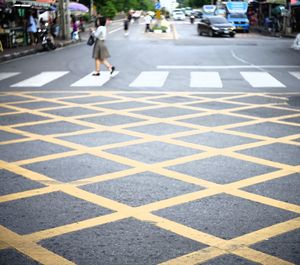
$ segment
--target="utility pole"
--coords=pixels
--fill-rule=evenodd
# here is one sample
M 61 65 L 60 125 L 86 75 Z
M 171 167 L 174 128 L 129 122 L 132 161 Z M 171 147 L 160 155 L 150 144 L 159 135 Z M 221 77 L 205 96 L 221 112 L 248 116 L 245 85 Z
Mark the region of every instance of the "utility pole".
M 62 39 L 65 39 L 65 34 L 66 36 L 65 29 L 65 21 L 64 17 L 65 19 L 64 4 L 64 0 L 59 0 L 59 22 L 61 31 L 61 35 Z
M 69 0 L 66 0 L 65 5 L 65 9 L 66 17 L 65 15 L 66 25 L 66 35 L 65 39 L 69 40 L 70 38 L 70 15 L 69 4 Z
M 70 39 L 70 30 L 69 32 L 70 24 L 70 12 L 68 7 L 69 5 L 69 0 L 59 0 L 60 19 L 61 37 L 66 40 Z
M 93 4 L 94 6 L 93 0 L 91 0 L 90 3 L 90 13 L 91 19 L 93 16 Z

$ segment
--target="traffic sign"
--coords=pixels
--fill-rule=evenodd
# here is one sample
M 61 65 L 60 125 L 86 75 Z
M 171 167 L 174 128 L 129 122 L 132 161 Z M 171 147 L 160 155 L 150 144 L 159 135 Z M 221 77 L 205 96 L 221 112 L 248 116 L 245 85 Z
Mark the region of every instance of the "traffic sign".
M 156 12 L 156 18 L 159 19 L 161 18 L 161 12 L 162 11 L 158 10 Z
M 155 5 L 155 9 L 158 10 L 161 8 L 160 2 L 156 2 Z

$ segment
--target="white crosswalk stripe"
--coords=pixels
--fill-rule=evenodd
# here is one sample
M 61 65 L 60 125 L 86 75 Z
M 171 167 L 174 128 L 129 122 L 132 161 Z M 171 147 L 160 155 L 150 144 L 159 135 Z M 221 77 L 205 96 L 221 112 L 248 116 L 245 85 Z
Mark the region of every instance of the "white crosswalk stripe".
M 68 71 L 46 71 L 48 72 L 43 72 L 30 78 L 14 84 L 10 86 L 13 87 L 40 87 L 46 84 L 63 76 L 70 72 Z
M 222 80 L 222 72 L 216 71 L 191 71 L 188 79 L 188 75 L 183 79 L 186 87 L 197 88 L 221 88 L 226 86 L 226 79 Z M 172 76 L 169 76 L 170 72 L 158 70 L 159 71 L 143 71 L 139 73 L 133 81 L 129 82 L 124 86 L 143 88 L 156 88 L 163 87 L 168 79 L 172 80 Z M 248 71 L 239 71 L 241 76 L 252 88 L 269 88 L 286 87 L 283 83 L 269 73 L 268 72 Z M 12 87 L 41 87 L 68 74 L 70 71 L 46 71 L 10 85 Z M 121 73 L 115 71 L 112 77 L 108 71 L 101 71 L 100 76 L 94 76 L 90 73 L 82 77 L 78 77 L 78 80 L 70 84 L 71 87 L 98 87 L 103 86 L 107 83 L 113 82 L 113 78 Z M 0 74 L 0 82 L 4 80 L 20 74 L 20 72 L 4 72 Z M 300 71 L 289 71 L 288 73 L 299 82 L 300 78 Z M 190 70 L 197 70 L 193 68 Z M 58 84 L 54 82 L 53 84 Z
M 93 76 L 92 73 L 90 73 L 76 82 L 71 85 L 73 87 L 80 87 L 84 86 L 93 87 L 98 87 L 103 85 L 107 82 L 113 77 L 117 75 L 119 72 L 115 71 L 111 77 L 110 72 L 106 71 L 101 71 L 101 72 L 100 76 Z
M 222 88 L 222 82 L 220 76 L 218 72 L 191 72 L 190 88 L 191 87 L 199 87 L 218 88 Z
M 164 71 L 144 71 L 146 72 L 141 72 L 139 76 L 128 86 L 132 87 L 162 87 L 164 84 L 169 73 L 170 72 Z
M 253 87 L 285 87 L 285 85 L 283 84 L 267 72 L 240 72 L 244 79 Z
M 293 75 L 295 77 L 300 80 L 300 72 L 289 72 L 289 74 Z
M 0 73 L 0 81 L 11 77 L 17 75 L 21 73 L 17 72 L 7 72 L 5 73 Z

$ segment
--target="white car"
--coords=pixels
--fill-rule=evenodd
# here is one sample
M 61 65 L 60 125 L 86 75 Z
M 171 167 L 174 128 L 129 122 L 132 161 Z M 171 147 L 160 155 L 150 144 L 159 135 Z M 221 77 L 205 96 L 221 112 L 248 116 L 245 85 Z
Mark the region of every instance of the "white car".
M 173 19 L 176 20 L 185 20 L 185 14 L 181 11 L 176 11 L 174 12 L 173 13 Z

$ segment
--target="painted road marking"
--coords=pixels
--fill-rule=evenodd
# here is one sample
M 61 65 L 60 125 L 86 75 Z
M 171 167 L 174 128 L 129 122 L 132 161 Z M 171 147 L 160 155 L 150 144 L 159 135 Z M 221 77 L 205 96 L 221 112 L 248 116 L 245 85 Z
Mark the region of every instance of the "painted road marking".
M 0 81 L 11 77 L 17 75 L 21 73 L 19 72 L 7 72 L 5 73 L 0 73 Z
M 165 83 L 169 75 L 169 71 L 144 71 L 139 73 L 135 80 L 128 85 L 131 87 L 162 87 Z M 211 71 L 212 72 L 206 72 L 196 71 L 190 73 L 190 87 L 222 88 L 223 86 L 220 73 Z M 253 87 L 287 87 L 270 74 L 268 72 L 254 71 L 249 72 L 240 72 L 241 76 Z M 46 71 L 17 83 L 11 85 L 11 87 L 40 87 L 69 73 L 68 71 Z M 120 73 L 116 71 L 111 77 L 108 71 L 102 71 L 100 76 L 94 76 L 90 73 L 70 85 L 72 87 L 97 87 L 102 86 L 106 83 L 113 77 L 114 77 Z M 238 66 L 239 65 L 229 66 L 178 66 L 157 66 L 157 68 L 163 69 L 163 68 L 195 70 L 206 69 L 206 70 L 213 69 L 256 68 L 259 66 L 244 65 Z M 6 72 L 4 73 L 0 73 L 0 81 L 20 74 L 20 72 Z M 300 71 L 290 71 L 287 73 L 300 80 Z M 280 68 L 297 67 L 295 66 L 287 66 L 273 66 L 273 68 Z M 261 67 L 272 67 L 266 65 Z
M 285 87 L 285 86 L 271 75 L 269 73 L 263 72 L 240 72 L 244 79 L 253 87 Z
M 222 88 L 222 82 L 220 78 L 220 76 L 218 72 L 191 72 L 190 88 L 191 87 L 207 87 L 218 88 Z
M 13 87 L 40 87 L 44 85 L 69 73 L 69 71 L 46 71 L 48 72 L 43 72 L 39 74 L 25 80 L 12 85 L 10 86 Z
M 113 72 L 115 73 L 111 76 L 109 71 L 101 71 L 100 76 L 93 76 L 92 73 L 90 73 L 76 82 L 71 85 L 73 87 L 80 87 L 84 86 L 89 87 L 98 87 L 103 85 L 107 82 L 113 77 L 117 75 L 120 72 Z
M 249 69 L 254 68 L 259 69 L 263 68 L 276 69 L 297 68 L 300 68 L 300 66 L 298 65 L 227 65 L 229 66 L 224 65 L 208 66 L 188 65 L 159 65 L 158 64 L 157 69 L 195 69 L 193 70 L 200 69 Z
M 294 148 L 300 147 L 296 140 L 300 137 L 293 132 L 287 136 L 274 139 L 271 135 L 263 137 L 259 134 L 236 131 L 236 127 L 259 124 L 266 122 L 266 118 L 253 116 L 251 120 L 211 127 L 185 123 L 183 124 L 191 130 L 171 133 L 163 136 L 153 136 L 135 131 L 127 130 L 128 126 L 137 126 L 136 120 L 123 126 L 112 126 L 94 123 L 57 113 L 55 117 L 39 108 L 34 110 L 24 108 L 23 113 L 42 115 L 58 121 L 67 121 L 76 125 L 88 125 L 91 129 L 71 132 L 67 136 L 81 136 L 85 139 L 88 131 L 92 133 L 104 131 L 132 136 L 132 140 L 114 143 L 99 147 L 89 147 L 57 137 L 24 131 L 14 125 L 2 126 L 6 132 L 26 136 L 25 141 L 31 142 L 38 139 L 72 149 L 73 151 L 27 158 L 13 163 L 1 161 L 1 168 L 43 185 L 42 187 L 30 190 L 18 191 L 0 196 L 0 203 L 6 203 L 24 199 L 41 200 L 41 196 L 56 192 L 62 192 L 72 198 L 110 209 L 112 213 L 80 220 L 76 218 L 70 223 L 58 222 L 25 234 L 18 234 L 12 230 L 0 225 L 0 250 L 12 248 L 41 264 L 60 264 L 64 265 L 75 264 L 76 259 L 72 262 L 40 245 L 40 241 L 71 233 L 84 235 L 85 231 L 101 226 L 130 218 L 149 223 L 155 228 L 159 228 L 161 233 L 168 232 L 206 245 L 206 247 L 183 255 L 179 253 L 160 264 L 198 264 L 210 261 L 225 254 L 236 255 L 254 263 L 265 264 L 293 264 L 276 256 L 277 252 L 269 254 L 251 248 L 255 243 L 262 242 L 268 245 L 272 238 L 295 231 L 300 228 L 300 205 L 246 191 L 244 188 L 269 181 L 283 179 L 299 172 L 299 165 L 292 165 L 261 158 L 255 155 L 246 155 L 239 152 L 246 149 L 262 147 L 277 143 L 286 144 Z M 295 218 L 283 221 L 275 220 L 271 223 L 259 223 L 237 237 L 225 240 L 209 230 L 205 232 L 171 220 L 153 214 L 153 212 L 218 195 L 225 194 L 257 206 L 262 205 L 289 211 L 297 214 Z M 278 100 L 285 102 L 290 95 L 299 95 L 294 93 L 257 93 L 227 92 L 217 93 L 213 91 L 207 92 L 159 92 L 151 90 L 141 93 L 138 89 L 134 91 L 104 91 L 99 91 L 43 91 L 49 102 L 64 104 L 66 108 L 78 107 L 78 103 L 68 101 L 70 96 L 78 98 L 106 96 L 122 102 L 132 102 L 132 96 L 137 102 L 148 103 L 151 97 L 160 108 L 168 108 L 172 103 L 179 109 L 186 109 L 185 103 L 177 102 L 176 98 L 184 96 L 203 102 L 220 104 L 229 103 L 236 104 L 238 98 L 241 108 L 261 109 L 261 101 L 265 102 L 265 108 L 277 110 L 286 110 L 287 105 L 278 105 Z M 107 198 L 84 189 L 85 184 L 91 185 L 111 180 L 122 182 L 122 178 L 135 174 L 144 173 L 145 169 L 163 177 L 202 187 L 199 191 L 188 191 L 178 194 L 170 194 L 170 197 L 147 202 L 137 207 L 118 201 L 115 197 Z M 175 170 L 169 167 L 216 157 L 225 156 L 229 158 L 275 168 L 273 170 L 239 178 L 229 183 L 219 183 Z M 111 173 L 104 172 L 90 175 L 88 171 L 72 182 L 64 183 L 45 175 L 37 169 L 26 169 L 26 165 L 37 163 L 51 163 L 52 159 L 75 158 L 81 154 L 87 154 L 127 165 L 126 169 Z M 105 151 L 112 148 L 125 147 L 135 144 L 146 143 L 157 139 L 164 143 L 202 150 L 198 154 L 148 165 L 130 158 L 130 152 L 119 155 L 114 155 Z M 205 144 L 201 146 L 180 138 L 203 133 L 213 132 L 219 134 L 252 138 L 257 141 L 230 146 L 226 148 L 215 148 Z M 8 94 L 12 96 L 24 96 L 38 102 L 44 102 L 40 91 L 15 91 Z M 143 120 L 138 120 L 138 126 L 161 123 L 163 118 L 144 115 Z M 190 114 L 189 118 L 205 117 L 209 119 L 217 110 L 203 108 L 200 112 Z M 108 115 L 93 104 L 83 104 L 81 107 L 95 112 L 86 116 Z M 182 117 L 179 111 L 178 116 L 166 117 L 168 125 L 183 125 Z M 242 119 L 243 115 L 234 109 L 218 110 L 219 114 L 233 114 Z M 136 118 L 136 113 L 129 112 L 125 105 L 124 109 L 118 109 L 117 113 Z M 278 116 L 267 118 L 274 123 L 284 124 L 280 112 Z M 18 110 L 21 106 L 14 106 L 14 97 L 7 98 L 5 103 Z M 34 211 L 30 204 L 23 205 L 28 218 L 32 217 L 30 211 Z M 300 117 L 300 112 L 295 109 L 288 117 Z M 243 102 L 243 98 L 257 98 L 257 102 Z M 67 207 L 75 207 L 71 200 L 65 202 Z M 147 189 L 140 191 L 141 195 L 147 196 Z M 20 139 L 8 140 L 16 145 Z M 13 217 L 23 219 L 17 211 Z M 255 218 L 256 214 L 254 210 L 248 216 Z M 163 101 L 167 98 L 174 98 L 174 102 Z M 38 121 L 33 121 L 32 125 L 43 125 Z M 243 224 L 247 225 L 248 221 L 242 218 Z M 125 221 L 127 226 L 136 224 Z M 277 99 L 271 104 L 269 98 Z M 59 98 L 51 97 L 55 92 Z M 91 247 L 96 247 L 93 243 L 88 241 Z M 113 247 L 109 254 L 118 249 Z M 144 257 L 152 258 L 146 252 Z M 209 97 L 212 93 L 217 97 Z M 53 109 L 61 109 L 61 105 Z M 33 224 L 41 220 L 33 220 Z M 119 222 L 122 229 L 126 228 Z M 234 212 L 239 214 L 239 208 Z M 158 156 L 160 150 L 157 145 Z M 275 186 L 271 182 L 269 187 Z M 134 185 L 143 185 L 139 182 Z M 107 244 L 111 243 L 108 237 Z M 295 121 L 293 126 L 298 126 Z M 0 94 L 6 96 L 6 92 Z M 130 227 L 133 231 L 136 227 Z M 8 180 L 5 185 L 10 184 Z M 148 104 L 144 108 L 149 108 Z
M 141 72 L 139 76 L 128 86 L 132 87 L 162 87 L 164 84 L 169 73 L 170 72 L 164 71 L 143 71 L 145 72 Z
M 300 72 L 288 72 L 295 77 L 300 80 Z

